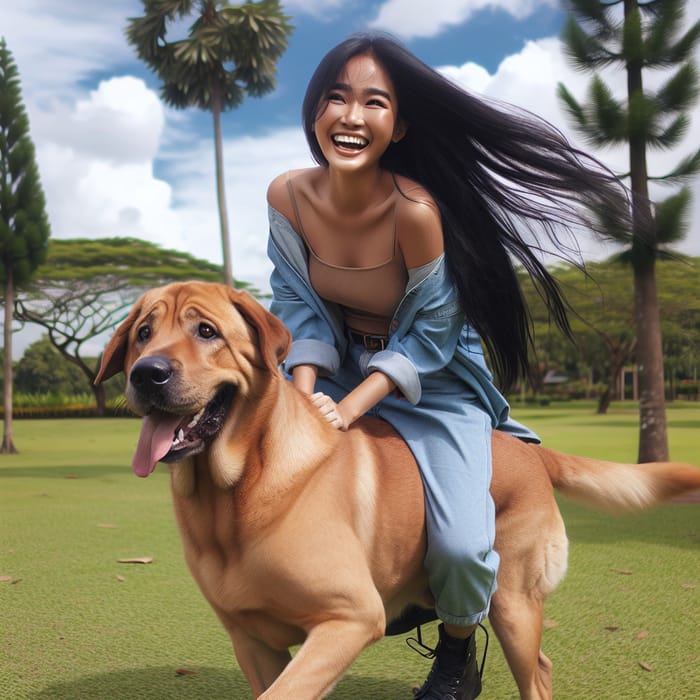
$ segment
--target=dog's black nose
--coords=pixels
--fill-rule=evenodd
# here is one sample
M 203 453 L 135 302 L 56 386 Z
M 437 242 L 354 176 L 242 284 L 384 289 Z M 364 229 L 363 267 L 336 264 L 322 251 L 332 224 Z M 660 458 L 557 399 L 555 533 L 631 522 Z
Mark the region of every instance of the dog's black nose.
M 133 385 L 137 387 L 144 387 L 148 385 L 162 385 L 167 383 L 173 374 L 172 364 L 165 358 L 158 355 L 139 359 L 133 366 L 130 373 L 130 380 Z

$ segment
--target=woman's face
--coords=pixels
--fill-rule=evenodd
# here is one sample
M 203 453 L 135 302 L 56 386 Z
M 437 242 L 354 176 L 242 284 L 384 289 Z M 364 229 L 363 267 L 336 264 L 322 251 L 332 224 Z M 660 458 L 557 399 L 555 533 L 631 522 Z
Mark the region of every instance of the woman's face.
M 314 126 L 315 135 L 330 168 L 356 170 L 376 167 L 390 143 L 403 137 L 405 129 L 399 117 L 397 100 L 393 84 L 383 67 L 371 55 L 358 55 L 349 60 L 333 85 L 322 99 Z

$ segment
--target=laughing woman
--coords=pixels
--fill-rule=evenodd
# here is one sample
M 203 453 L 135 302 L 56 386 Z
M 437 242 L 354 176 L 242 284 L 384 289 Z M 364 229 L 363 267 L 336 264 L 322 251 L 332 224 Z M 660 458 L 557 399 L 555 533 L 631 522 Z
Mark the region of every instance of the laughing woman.
M 508 417 L 509 408 L 485 362 L 482 340 L 501 389 L 511 386 L 528 368 L 529 319 L 514 265 L 519 261 L 530 274 L 560 326 L 568 330 L 564 303 L 556 284 L 528 243 L 544 236 L 557 245 L 562 232 L 583 225 L 595 227 L 585 212 L 603 208 L 623 226 L 627 212 L 624 192 L 613 176 L 567 143 L 555 129 L 534 117 L 488 104 L 461 90 L 384 34 L 351 36 L 323 57 L 308 86 L 303 106 L 303 126 L 317 167 L 282 174 L 269 185 L 273 310 L 291 330 L 294 341 L 284 367 L 330 423 L 342 431 L 367 412 L 387 420 L 403 436 L 417 459 L 424 482 L 428 547 L 425 562 L 437 614 L 443 622 L 432 671 L 415 697 L 437 700 L 466 700 L 480 693 L 472 631 L 487 616 L 500 561 L 494 548 L 495 512 L 490 494 L 492 429 L 505 430 L 533 442 L 538 437 Z

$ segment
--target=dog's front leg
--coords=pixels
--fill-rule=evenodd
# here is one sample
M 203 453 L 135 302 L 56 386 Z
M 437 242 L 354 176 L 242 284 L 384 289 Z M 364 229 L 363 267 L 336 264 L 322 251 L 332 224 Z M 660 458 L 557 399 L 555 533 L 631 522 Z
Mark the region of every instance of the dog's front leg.
M 262 642 L 251 637 L 240 629 L 234 629 L 230 634 L 233 644 L 236 659 L 248 682 L 255 698 L 259 697 L 271 686 L 284 670 L 291 659 L 291 655 L 288 650 L 279 651 L 271 648 Z
M 383 613 L 377 616 L 382 622 L 370 623 L 354 620 L 330 620 L 319 624 L 310 631 L 306 640 L 294 657 L 276 681 L 260 696 L 260 700 L 319 700 L 326 697 L 366 646 L 381 638 L 384 633 L 384 619 Z

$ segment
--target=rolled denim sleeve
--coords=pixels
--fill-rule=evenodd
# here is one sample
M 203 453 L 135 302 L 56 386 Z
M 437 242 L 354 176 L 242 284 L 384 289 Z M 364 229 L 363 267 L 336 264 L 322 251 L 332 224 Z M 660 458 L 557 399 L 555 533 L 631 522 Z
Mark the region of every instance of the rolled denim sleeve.
M 420 401 L 422 391 L 419 376 L 415 365 L 404 355 L 398 352 L 387 349 L 376 354 L 368 364 L 368 372 L 379 371 L 388 376 L 397 386 L 402 395 L 411 403 L 415 405 Z
M 334 375 L 340 366 L 340 357 L 334 342 L 334 335 L 325 320 L 319 316 L 313 308 L 287 285 L 279 272 L 276 268 L 271 275 L 270 282 L 273 292 L 273 299 L 269 310 L 280 319 L 292 333 L 293 341 L 288 355 L 284 362 L 284 368 L 289 373 L 297 366 L 307 364 L 318 367 L 320 375 Z

